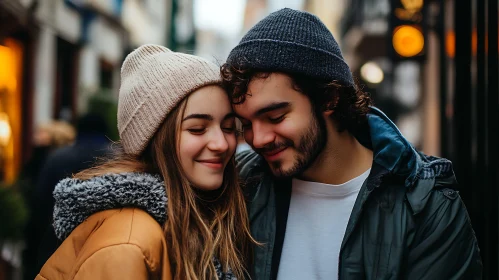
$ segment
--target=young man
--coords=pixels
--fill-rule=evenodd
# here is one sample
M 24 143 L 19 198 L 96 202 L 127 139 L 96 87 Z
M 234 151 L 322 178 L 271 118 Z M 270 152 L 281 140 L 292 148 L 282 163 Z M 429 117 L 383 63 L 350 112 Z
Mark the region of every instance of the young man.
M 333 36 L 318 18 L 308 13 L 286 9 L 271 14 L 254 26 L 231 52 L 221 70 L 225 85 L 234 104 L 234 108 L 243 125 L 245 139 L 255 152 L 242 152 L 237 158 L 242 178 L 246 183 L 250 196 L 249 209 L 252 234 L 263 245 L 255 248 L 253 274 L 253 279 L 481 279 L 482 266 L 476 239 L 465 208 L 456 190 L 457 184 L 449 160 L 427 156 L 415 150 L 394 125 L 381 111 L 370 106 L 371 98 L 356 87 L 349 69 Z

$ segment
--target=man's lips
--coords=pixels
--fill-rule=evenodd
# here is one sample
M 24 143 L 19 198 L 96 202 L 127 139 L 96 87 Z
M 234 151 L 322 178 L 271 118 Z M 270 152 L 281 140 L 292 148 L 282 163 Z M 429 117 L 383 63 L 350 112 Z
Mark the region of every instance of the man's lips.
M 272 160 L 278 157 L 281 153 L 283 151 L 288 148 L 286 147 L 282 147 L 271 151 L 263 152 L 264 157 L 268 160 Z

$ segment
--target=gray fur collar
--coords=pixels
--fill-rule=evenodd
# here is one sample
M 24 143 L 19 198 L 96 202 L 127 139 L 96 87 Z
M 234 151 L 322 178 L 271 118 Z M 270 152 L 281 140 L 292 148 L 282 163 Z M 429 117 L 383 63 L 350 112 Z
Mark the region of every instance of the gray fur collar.
M 62 240 L 66 238 L 74 229 L 86 219 L 93 214 L 100 211 L 124 207 L 135 207 L 143 209 L 153 217 L 159 224 L 163 225 L 167 217 L 166 212 L 167 198 L 164 184 L 160 177 L 143 173 L 123 173 L 121 174 L 111 174 L 93 178 L 85 181 L 77 179 L 68 178 L 61 181 L 57 184 L 53 193 L 55 200 L 53 219 L 53 224 L 57 237 Z

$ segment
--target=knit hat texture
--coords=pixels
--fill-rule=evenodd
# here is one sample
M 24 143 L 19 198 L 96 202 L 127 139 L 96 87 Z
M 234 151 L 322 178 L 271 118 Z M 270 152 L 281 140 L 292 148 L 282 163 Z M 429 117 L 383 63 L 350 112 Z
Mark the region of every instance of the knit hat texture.
M 344 60 L 340 49 L 332 34 L 318 17 L 309 13 L 285 8 L 268 15 L 249 30 L 236 47 L 232 50 L 227 59 L 227 63 L 240 65 L 244 68 L 250 68 L 265 71 L 303 74 L 309 77 L 330 80 L 336 80 L 346 85 L 354 85 L 354 83 L 350 69 Z
M 136 155 L 142 152 L 168 114 L 183 99 L 192 92 L 206 85 L 221 83 L 219 66 L 200 57 L 172 51 L 165 47 L 157 45 L 143 45 L 132 52 L 126 57 L 121 69 L 121 84 L 119 92 L 117 121 L 119 134 L 126 153 Z

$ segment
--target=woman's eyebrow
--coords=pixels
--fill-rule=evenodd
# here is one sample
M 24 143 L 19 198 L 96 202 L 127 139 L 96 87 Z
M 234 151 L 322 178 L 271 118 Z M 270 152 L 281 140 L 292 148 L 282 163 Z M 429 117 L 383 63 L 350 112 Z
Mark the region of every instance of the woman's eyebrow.
M 191 114 L 187 116 L 181 121 L 185 121 L 191 119 L 202 119 L 212 121 L 214 119 L 212 115 L 206 114 Z

